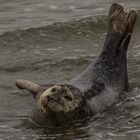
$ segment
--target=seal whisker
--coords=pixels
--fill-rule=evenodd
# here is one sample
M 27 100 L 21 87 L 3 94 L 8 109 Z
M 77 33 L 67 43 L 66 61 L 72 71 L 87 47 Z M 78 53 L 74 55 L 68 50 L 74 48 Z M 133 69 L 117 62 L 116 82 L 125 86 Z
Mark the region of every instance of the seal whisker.
M 59 113 L 61 119 L 63 124 L 64 124 L 65 120 L 64 122 L 64 116 L 63 118 L 62 114 Z
M 71 120 L 74 120 L 73 114 L 73 110 L 72 112 L 65 114 L 69 117 L 70 117 Z

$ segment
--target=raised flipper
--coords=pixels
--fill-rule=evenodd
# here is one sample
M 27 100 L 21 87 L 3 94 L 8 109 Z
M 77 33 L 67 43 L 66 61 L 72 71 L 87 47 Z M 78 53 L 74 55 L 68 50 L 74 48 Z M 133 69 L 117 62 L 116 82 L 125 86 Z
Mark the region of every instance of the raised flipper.
M 122 88 L 121 86 L 122 91 L 128 92 L 129 88 L 128 79 L 127 64 L 127 56 L 126 55 L 128 47 L 131 37 L 131 33 L 127 35 L 120 46 L 121 59 L 122 61 L 121 66 L 120 66 L 122 70 L 121 76 L 122 78 L 121 84 Z
M 32 93 L 34 97 L 35 98 L 39 92 L 40 93 L 43 92 L 45 89 L 41 86 L 30 81 L 21 79 L 17 79 L 19 80 L 16 80 L 16 86 L 21 89 L 24 89 Z
M 137 14 L 135 10 L 131 10 L 128 12 L 124 11 L 124 7 L 121 4 L 115 3 L 111 6 L 109 13 L 109 18 L 108 29 L 106 39 L 104 44 L 103 49 L 96 62 L 89 65 L 89 67 L 78 76 L 70 81 L 70 84 L 74 85 L 78 87 L 83 91 L 85 92 L 91 88 L 93 84 L 94 86 L 94 81 L 99 81 L 97 82 L 103 83 L 107 86 L 111 86 L 116 89 L 120 91 L 126 91 L 128 90 L 128 86 L 127 65 L 127 59 L 126 54 L 130 39 L 131 39 L 131 35 L 133 31 L 137 16 Z
M 118 32 L 122 35 L 127 36 L 128 34 L 133 32 L 134 25 L 136 21 L 137 15 L 136 10 L 133 10 L 135 9 L 129 11 L 129 12 L 124 11 L 124 7 L 120 4 L 119 3 L 115 3 L 110 7 L 109 16 L 108 31 L 108 33 L 110 33 Z

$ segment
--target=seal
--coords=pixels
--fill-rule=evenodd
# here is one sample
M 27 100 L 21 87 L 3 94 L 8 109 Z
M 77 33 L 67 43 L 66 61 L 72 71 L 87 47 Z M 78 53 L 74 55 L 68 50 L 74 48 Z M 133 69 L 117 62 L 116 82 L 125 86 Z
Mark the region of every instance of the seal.
M 34 83 L 30 81 L 20 79 L 16 81 L 16 86 L 21 89 L 25 89 L 31 92 L 33 95 L 36 103 L 35 120 L 39 122 L 55 124 L 60 124 L 67 123 L 71 120 L 74 120 L 86 118 L 88 116 L 92 116 L 112 105 L 118 99 L 119 95 L 123 94 L 123 92 L 128 92 L 129 86 L 128 82 L 127 65 L 127 50 L 131 37 L 133 31 L 137 16 L 136 10 L 130 10 L 126 12 L 121 4 L 117 3 L 113 3 L 110 8 L 109 14 L 109 18 L 108 29 L 106 39 L 102 51 L 99 56 L 96 62 L 92 62 L 84 71 L 74 78 L 65 84 L 55 84 L 46 86 L 42 86 Z

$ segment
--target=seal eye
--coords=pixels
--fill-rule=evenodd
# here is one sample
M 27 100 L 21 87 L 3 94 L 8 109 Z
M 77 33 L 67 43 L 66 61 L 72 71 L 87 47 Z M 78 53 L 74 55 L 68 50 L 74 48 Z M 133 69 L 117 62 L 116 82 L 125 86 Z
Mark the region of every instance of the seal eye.
M 72 98 L 66 95 L 66 96 L 63 97 L 68 101 L 72 101 Z
M 56 92 L 56 88 L 52 88 L 51 91 L 52 92 Z

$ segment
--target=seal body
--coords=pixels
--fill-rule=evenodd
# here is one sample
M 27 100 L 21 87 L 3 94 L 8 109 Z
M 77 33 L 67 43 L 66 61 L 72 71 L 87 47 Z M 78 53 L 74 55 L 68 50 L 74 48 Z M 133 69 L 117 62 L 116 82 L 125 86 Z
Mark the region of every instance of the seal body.
M 105 109 L 110 106 L 117 100 L 118 96 L 124 92 L 127 92 L 129 88 L 128 84 L 127 65 L 127 50 L 137 15 L 135 10 L 130 10 L 129 12 L 125 12 L 123 6 L 117 3 L 113 3 L 111 7 L 109 13 L 109 18 L 108 29 L 106 39 L 104 44 L 103 49 L 95 63 L 91 63 L 83 72 L 65 84 L 58 84 L 48 85 L 47 87 L 38 85 L 32 82 L 24 80 L 17 80 L 16 84 L 19 88 L 28 90 L 28 91 L 32 92 L 36 102 L 36 111 L 34 117 L 37 121 L 49 124 L 61 124 L 68 121 L 72 120 L 82 119 L 88 116 L 92 116 Z
M 130 36 L 127 36 L 123 41 L 125 42 L 122 42 L 120 33 L 113 33 L 115 34 L 110 33 L 107 37 L 106 42 L 104 48 L 99 57 L 95 63 L 91 63 L 88 68 L 79 75 L 70 81 L 69 84 L 73 85 L 77 87 L 82 91 L 84 99 L 85 97 L 86 99 L 87 106 L 90 115 L 93 115 L 97 113 L 102 110 L 106 109 L 107 107 L 112 105 L 120 94 L 128 91 L 128 82 L 126 54 L 126 49 L 125 52 L 121 52 L 121 47 L 128 47 L 124 44 L 130 40 Z

